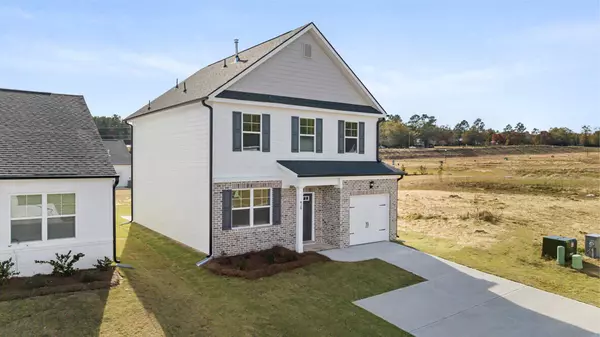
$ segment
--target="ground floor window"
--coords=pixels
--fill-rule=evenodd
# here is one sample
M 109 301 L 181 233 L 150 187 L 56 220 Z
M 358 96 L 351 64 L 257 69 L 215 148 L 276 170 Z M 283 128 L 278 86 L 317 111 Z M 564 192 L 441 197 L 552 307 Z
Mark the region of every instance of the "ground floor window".
M 266 188 L 264 189 L 255 189 L 233 190 L 232 193 L 232 228 L 259 226 L 262 225 L 271 225 L 271 189 Z
M 17 195 L 11 196 L 10 204 L 11 214 L 11 242 L 15 243 L 24 242 L 49 240 L 75 237 L 76 209 L 75 193 L 65 193 L 63 194 L 39 194 Z

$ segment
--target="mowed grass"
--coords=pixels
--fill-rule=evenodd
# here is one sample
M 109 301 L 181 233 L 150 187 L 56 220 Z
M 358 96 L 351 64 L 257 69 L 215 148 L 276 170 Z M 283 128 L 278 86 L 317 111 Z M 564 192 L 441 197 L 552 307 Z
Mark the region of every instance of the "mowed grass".
M 584 153 L 496 156 L 457 158 L 449 158 L 444 164 L 444 170 L 439 174 L 439 163 L 443 158 L 396 161 L 396 166 L 404 165 L 410 173 L 418 171 L 421 165 L 426 166 L 429 175 L 406 176 L 399 184 L 398 234 L 405 244 L 435 255 L 487 272 L 600 307 L 600 261 L 584 258 L 585 274 L 541 258 L 541 238 L 546 235 L 574 236 L 578 241 L 579 252 L 583 254 L 585 233 L 600 233 L 600 156 L 596 153 Z
M 319 263 L 293 271 L 254 281 L 216 276 L 203 269 L 196 267 L 195 263 L 203 258 L 202 254 L 174 242 L 137 224 L 118 225 L 119 253 L 123 263 L 131 264 L 135 269 L 121 269 L 124 279 L 121 285 L 108 291 L 93 291 L 40 297 L 8 302 L 0 302 L 0 336 L 88 336 L 92 335 L 113 336 L 161 336 L 165 335 L 186 336 L 190 335 L 213 336 L 410 336 L 405 332 L 351 303 L 356 300 L 420 282 L 421 278 L 379 260 L 350 263 L 335 262 Z M 129 215 L 129 197 L 126 191 L 119 191 L 117 204 L 120 215 Z M 126 222 L 119 217 L 117 223 Z

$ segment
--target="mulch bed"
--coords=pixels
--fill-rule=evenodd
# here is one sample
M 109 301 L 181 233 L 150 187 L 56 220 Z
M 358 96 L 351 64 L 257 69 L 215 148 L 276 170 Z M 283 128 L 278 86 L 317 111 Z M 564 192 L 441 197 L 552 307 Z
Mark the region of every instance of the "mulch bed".
M 9 279 L 7 283 L 0 286 L 0 301 L 5 301 L 52 294 L 109 288 L 118 285 L 121 280 L 121 274 L 112 266 L 108 271 L 100 271 L 96 269 L 82 270 L 78 270 L 74 275 L 67 277 L 40 274 L 29 277 L 16 277 Z
M 240 277 L 248 279 L 256 279 L 273 275 L 283 271 L 287 271 L 306 266 L 313 263 L 331 261 L 328 257 L 322 255 L 315 252 L 298 253 L 285 248 L 276 246 L 270 249 L 233 256 L 223 256 L 214 259 L 205 264 L 205 268 L 218 275 Z

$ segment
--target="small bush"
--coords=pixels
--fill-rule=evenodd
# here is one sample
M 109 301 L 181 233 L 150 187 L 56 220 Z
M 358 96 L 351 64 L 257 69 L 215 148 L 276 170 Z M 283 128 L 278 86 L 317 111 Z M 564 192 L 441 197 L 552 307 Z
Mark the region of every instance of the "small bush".
M 421 175 L 426 175 L 428 174 L 427 169 L 427 167 L 423 165 L 422 164 L 419 168 L 419 171 Z
M 405 172 L 406 172 L 406 168 L 404 164 L 401 165 L 401 170 Z
M 77 269 L 73 265 L 86 255 L 82 253 L 78 253 L 72 256 L 70 251 L 66 254 L 61 254 L 55 253 L 56 260 L 42 261 L 44 260 L 35 260 L 35 263 L 42 264 L 50 264 L 53 268 L 52 275 L 55 275 L 65 277 L 72 276 Z
M 113 262 L 110 258 L 105 256 L 103 259 L 98 259 L 96 264 L 93 264 L 93 265 L 97 270 L 104 271 L 108 271 L 112 265 L 112 261 Z
M 9 260 L 1 261 L 0 264 L 0 285 L 2 285 L 6 283 L 12 277 L 19 275 L 20 273 L 13 270 L 15 264 L 12 262 L 12 258 L 7 259 Z

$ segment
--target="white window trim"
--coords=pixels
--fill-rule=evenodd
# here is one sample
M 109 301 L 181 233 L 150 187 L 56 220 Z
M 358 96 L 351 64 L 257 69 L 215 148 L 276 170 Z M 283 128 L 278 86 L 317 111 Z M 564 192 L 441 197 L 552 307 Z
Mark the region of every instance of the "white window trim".
M 79 204 L 77 194 L 76 192 L 52 192 L 50 193 L 20 193 L 8 195 L 8 203 L 9 207 L 8 216 L 9 220 L 8 225 L 9 229 L 8 234 L 10 245 L 32 245 L 49 242 L 56 242 L 74 240 L 78 237 L 78 222 L 77 209 Z M 27 196 L 30 195 L 42 195 L 42 213 L 41 217 L 30 217 L 12 218 L 12 197 L 19 196 Z M 12 220 L 20 220 L 41 219 L 42 221 L 42 240 L 18 242 L 12 242 Z M 48 216 L 47 207 L 47 196 L 50 194 L 75 194 L 75 214 L 72 215 Z M 59 217 L 75 217 L 75 237 L 55 239 L 48 239 L 48 225 L 47 218 L 57 218 Z
M 231 223 L 231 227 L 233 230 L 271 226 L 273 223 L 273 209 L 272 188 L 263 187 L 265 188 L 257 187 L 258 188 L 232 189 L 231 217 L 232 221 Z M 233 192 L 238 191 L 246 191 L 250 190 L 250 207 L 243 207 L 235 208 L 233 205 Z M 244 226 L 233 227 L 233 214 L 234 210 L 246 210 L 246 209 L 250 210 L 249 215 L 249 225 Z M 265 208 L 270 208 L 270 222 L 267 224 L 254 225 L 254 209 L 262 209 Z M 269 206 L 254 206 L 254 190 L 262 190 L 265 189 L 269 191 Z
M 359 131 L 359 122 L 355 121 L 344 121 L 344 153 L 358 153 L 359 139 L 358 141 Z M 357 127 L 356 129 L 357 131 L 357 135 L 356 137 L 348 136 L 346 134 L 346 124 L 348 124 L 349 123 L 355 123 Z M 353 152 L 347 152 L 346 149 L 346 139 L 356 139 L 356 150 Z
M 316 152 L 316 118 L 304 117 L 300 117 L 298 121 L 299 133 L 298 131 L 299 137 L 298 152 L 305 152 L 309 153 L 312 152 Z M 309 120 L 313 120 L 313 134 L 302 134 L 301 129 L 302 131 L 302 126 L 301 121 L 302 119 Z M 301 147 L 301 138 L 303 137 L 312 137 L 313 139 L 313 147 L 311 151 L 303 151 Z
M 254 113 L 242 113 L 242 138 L 241 136 L 242 144 L 242 151 L 262 152 L 262 114 Z M 244 115 L 248 115 L 252 116 L 256 115 L 260 117 L 259 125 L 261 131 L 257 132 L 253 131 L 244 131 Z M 258 149 L 245 149 L 244 142 L 244 133 L 251 134 L 258 134 L 259 138 Z

